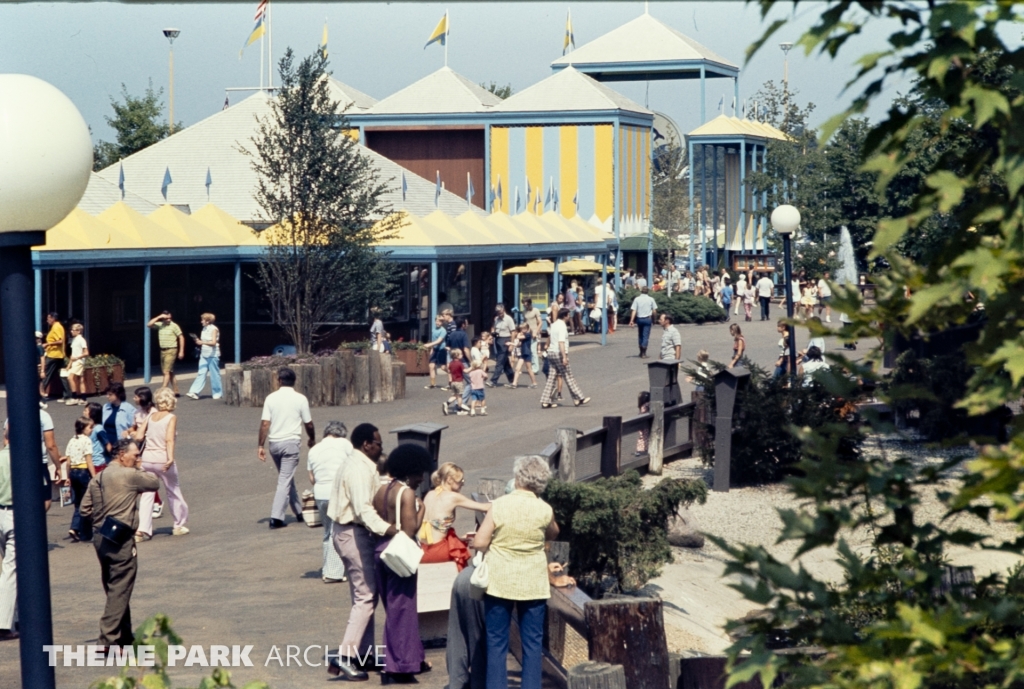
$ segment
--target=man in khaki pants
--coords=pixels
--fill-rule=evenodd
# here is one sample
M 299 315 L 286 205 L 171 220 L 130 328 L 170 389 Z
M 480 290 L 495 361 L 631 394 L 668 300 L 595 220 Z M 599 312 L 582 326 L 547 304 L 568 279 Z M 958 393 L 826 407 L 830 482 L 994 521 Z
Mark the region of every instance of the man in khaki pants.
M 184 347 L 185 339 L 181 328 L 173 322 L 171 313 L 166 310 L 149 321 L 148 327 L 157 331 L 158 335 L 158 344 L 160 351 L 161 368 L 163 375 L 162 387 L 171 387 L 177 397 L 179 392 L 174 373 L 175 361 L 184 359 Z

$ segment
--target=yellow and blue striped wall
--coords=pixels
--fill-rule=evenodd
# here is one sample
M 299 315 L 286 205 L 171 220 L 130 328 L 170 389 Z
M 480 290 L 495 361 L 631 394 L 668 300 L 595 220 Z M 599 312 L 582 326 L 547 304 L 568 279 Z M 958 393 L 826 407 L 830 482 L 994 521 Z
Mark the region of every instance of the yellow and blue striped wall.
M 502 192 L 500 203 L 496 198 L 492 210 L 513 214 L 524 212 L 542 213 L 551 210 L 549 190 L 557 191 L 559 212 L 567 218 L 577 214 L 587 220 L 614 230 L 613 217 L 618 214 L 623 237 L 640 230 L 641 218 L 646 222 L 650 206 L 650 128 L 619 125 L 618 152 L 615 141 L 616 127 L 613 123 L 585 124 L 508 126 L 494 125 L 489 126 L 489 182 L 492 189 L 497 189 L 500 180 Z M 526 198 L 527 187 L 531 192 L 529 202 Z M 620 168 L 616 175 L 616 157 Z M 517 190 L 520 202 L 516 208 Z

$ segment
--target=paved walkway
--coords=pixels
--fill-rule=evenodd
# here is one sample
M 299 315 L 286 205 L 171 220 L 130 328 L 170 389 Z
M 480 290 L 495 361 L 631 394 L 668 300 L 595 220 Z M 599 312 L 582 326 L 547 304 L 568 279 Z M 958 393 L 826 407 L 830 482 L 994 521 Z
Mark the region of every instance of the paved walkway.
M 338 645 L 348 615 L 350 595 L 346 584 L 324 585 L 319 576 L 321 531 L 292 523 L 285 530 L 269 531 L 266 524 L 276 479 L 272 464 L 262 464 L 255 458 L 260 409 L 230 407 L 205 398 L 199 402 L 182 397 L 179 403 L 178 459 L 183 490 L 190 507 L 190 536 L 172 538 L 170 515 L 156 521 L 154 540 L 139 545 L 140 569 L 132 604 L 135 625 L 156 612 L 167 613 L 185 644 L 252 644 L 254 667 L 234 671 L 236 683 L 262 678 L 275 689 L 315 686 L 327 680 L 325 670 L 292 660 L 288 668 L 267 659 L 275 645 L 285 659 L 288 645 L 300 647 Z M 485 477 L 510 478 L 513 457 L 538 450 L 553 440 L 556 427 L 591 428 L 600 425 L 603 415 L 634 415 L 637 393 L 647 387 L 646 366 L 636 357 L 635 332 L 621 327 L 604 349 L 594 344 L 571 347 L 573 370 L 592 403 L 583 408 L 540 409 L 539 389 L 487 390 L 489 416 L 481 418 L 441 416 L 441 403 L 446 393 L 424 389 L 426 378 L 408 378 L 406 399 L 385 405 L 313 409 L 319 435 L 327 421 L 340 418 L 351 428 L 368 420 L 381 428 L 387 450 L 395 445 L 387 430 L 426 420 L 450 424 L 441 442 L 441 461 L 453 461 L 466 469 L 468 487 Z M 48 514 L 55 644 L 87 644 L 95 638 L 104 600 L 95 553 L 90 545 L 71 543 L 66 536 L 72 509 L 54 506 Z M 701 347 L 710 350 L 713 359 L 728 361 L 732 346 L 726 324 L 682 327 L 684 357 L 692 359 Z M 751 358 L 768 367 L 774 361 L 777 337 L 773 323 L 744 323 Z M 57 668 L 58 687 L 84 687 L 111 673 L 103 668 Z M 19 686 L 17 642 L 0 643 L 0 687 Z M 77 408 L 50 405 L 61 450 L 71 436 Z M 423 686 L 442 687 L 445 679 L 443 649 L 427 652 L 436 670 L 420 678 Z M 175 686 L 198 685 L 202 668 L 176 668 L 171 675 Z M 467 531 L 472 517 L 463 514 L 456 528 Z M 652 352 L 661 336 L 657 327 L 652 334 Z M 303 474 L 298 481 L 300 491 L 309 484 Z M 310 650 L 309 659 L 315 661 L 321 656 Z M 381 631 L 382 613 L 377 618 L 378 636 Z

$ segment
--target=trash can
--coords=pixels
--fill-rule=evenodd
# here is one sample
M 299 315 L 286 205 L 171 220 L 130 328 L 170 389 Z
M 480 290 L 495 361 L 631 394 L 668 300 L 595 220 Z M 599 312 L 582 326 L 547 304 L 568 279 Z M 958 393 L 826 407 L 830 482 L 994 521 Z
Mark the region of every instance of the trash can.
M 680 361 L 676 360 L 660 360 L 648 362 L 648 369 L 651 401 L 662 401 L 666 407 L 682 403 L 682 398 L 678 380 L 679 367 Z
M 431 489 L 429 473 L 433 473 L 439 467 L 439 460 L 441 432 L 449 426 L 430 422 L 413 424 L 393 429 L 389 432 L 397 435 L 398 444 L 411 443 L 424 447 L 430 454 L 432 459 L 431 470 L 428 474 L 419 492 L 424 494 Z

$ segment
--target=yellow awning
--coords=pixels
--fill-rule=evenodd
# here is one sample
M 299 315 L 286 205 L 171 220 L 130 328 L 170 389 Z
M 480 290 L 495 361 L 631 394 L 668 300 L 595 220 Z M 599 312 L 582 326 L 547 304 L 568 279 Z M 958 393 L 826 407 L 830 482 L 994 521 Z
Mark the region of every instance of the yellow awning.
M 193 247 L 226 246 L 235 246 L 236 242 L 231 238 L 221 236 L 171 205 L 164 205 L 146 217 L 189 244 L 186 245 Z
M 191 220 L 198 222 L 221 238 L 225 245 L 248 246 L 264 244 L 256 233 L 248 226 L 243 224 L 219 207 L 213 204 L 207 204 L 189 216 Z
M 522 266 L 513 267 L 503 271 L 502 275 L 529 274 L 554 274 L 554 262 L 546 259 L 539 259 Z
M 136 239 L 121 232 L 112 226 L 76 207 L 72 212 L 53 228 L 47 232 L 47 241 L 45 245 L 33 248 L 42 251 L 58 251 L 104 249 L 133 249 L 144 248 Z
M 517 238 L 516 243 L 539 244 L 550 242 L 549 236 L 530 225 L 514 222 L 508 214 L 497 212 L 489 215 L 487 220 L 488 224 L 494 226 L 501 237 L 506 238 Z
M 603 268 L 602 264 L 597 262 L 584 259 L 572 259 L 559 264 L 559 272 L 566 274 L 600 273 Z M 608 266 L 607 271 L 612 274 L 615 270 L 614 267 Z
M 98 216 L 99 220 L 103 221 L 130 238 L 134 245 L 129 247 L 116 247 L 118 248 L 175 248 L 190 247 L 189 242 L 139 213 L 127 205 L 123 201 L 119 201 Z

